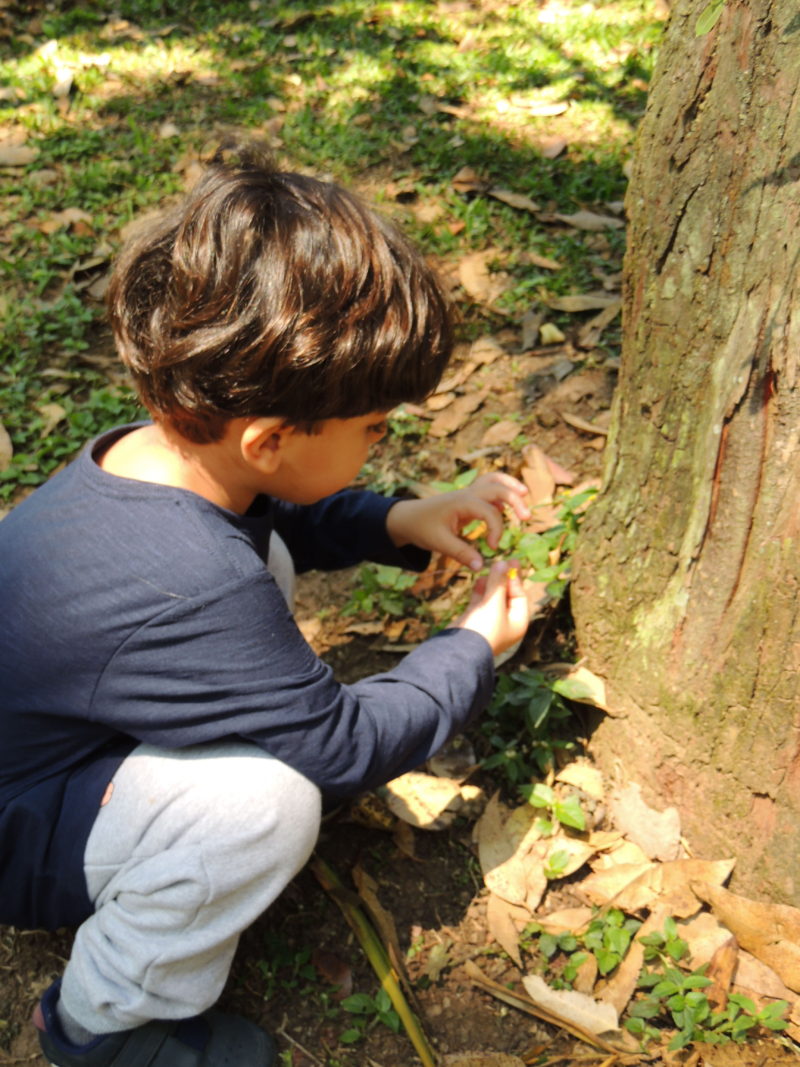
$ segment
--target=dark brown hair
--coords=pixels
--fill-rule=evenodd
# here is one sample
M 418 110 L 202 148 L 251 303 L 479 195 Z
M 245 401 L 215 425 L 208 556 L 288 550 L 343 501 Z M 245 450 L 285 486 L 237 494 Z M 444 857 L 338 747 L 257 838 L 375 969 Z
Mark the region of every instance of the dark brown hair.
M 179 206 L 148 227 L 120 255 L 108 291 L 109 312 L 120 354 L 131 373 L 140 398 L 155 419 L 168 422 L 186 438 L 201 443 L 220 439 L 229 418 L 274 415 L 308 428 L 325 418 L 347 418 L 390 409 L 403 401 L 420 401 L 433 390 L 445 368 L 452 346 L 451 315 L 440 285 L 424 258 L 396 228 L 352 194 L 333 184 L 295 173 L 278 171 L 257 146 L 238 150 L 232 162 L 219 152 L 199 183 Z

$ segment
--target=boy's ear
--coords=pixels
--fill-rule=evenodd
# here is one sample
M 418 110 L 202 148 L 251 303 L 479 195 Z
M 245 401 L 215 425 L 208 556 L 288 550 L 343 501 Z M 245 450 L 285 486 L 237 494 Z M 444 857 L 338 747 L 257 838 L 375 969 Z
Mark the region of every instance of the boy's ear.
M 240 443 L 240 450 L 247 464 L 266 474 L 274 473 L 280 466 L 285 448 L 293 428 L 279 417 L 258 417 L 248 421 L 241 432 Z

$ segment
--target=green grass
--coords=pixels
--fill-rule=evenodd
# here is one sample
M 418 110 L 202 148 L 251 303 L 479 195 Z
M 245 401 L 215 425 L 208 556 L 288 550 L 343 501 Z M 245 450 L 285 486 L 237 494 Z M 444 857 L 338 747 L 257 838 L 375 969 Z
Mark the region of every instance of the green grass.
M 36 160 L 24 168 L 0 168 L 0 315 L 0 418 L 12 437 L 16 460 L 0 480 L 0 498 L 13 499 L 20 485 L 36 484 L 83 443 L 80 438 L 135 410 L 119 391 L 108 394 L 106 375 L 85 360 L 102 338 L 103 305 L 77 283 L 76 266 L 113 255 L 127 222 L 182 191 L 185 165 L 230 133 L 267 137 L 284 163 L 363 188 L 401 221 L 429 252 L 450 261 L 472 250 L 492 247 L 516 284 L 492 313 L 466 302 L 462 315 L 467 332 L 513 323 L 541 292 L 577 292 L 594 284 L 591 270 L 620 261 L 624 239 L 616 231 L 591 239 L 493 200 L 455 191 L 451 178 L 466 165 L 488 182 L 530 196 L 550 212 L 598 208 L 625 195 L 623 167 L 643 105 L 661 25 L 645 0 L 533 5 L 495 4 L 490 11 L 418 0 L 390 3 L 165 2 L 128 0 L 112 19 L 106 5 L 90 1 L 72 9 L 12 11 L 13 31 L 0 45 L 0 135 L 37 150 Z M 530 269 L 521 254 L 527 250 L 558 259 L 564 268 L 555 274 Z M 67 412 L 57 427 L 44 434 L 40 408 L 58 401 Z M 86 223 L 53 228 L 52 218 L 70 207 L 88 213 Z M 568 145 L 554 160 L 542 154 L 543 139 L 558 135 Z M 411 190 L 412 204 L 403 206 L 392 195 L 391 182 Z M 568 103 L 562 116 L 540 115 L 542 104 Z M 53 93 L 67 72 L 73 80 L 68 98 Z

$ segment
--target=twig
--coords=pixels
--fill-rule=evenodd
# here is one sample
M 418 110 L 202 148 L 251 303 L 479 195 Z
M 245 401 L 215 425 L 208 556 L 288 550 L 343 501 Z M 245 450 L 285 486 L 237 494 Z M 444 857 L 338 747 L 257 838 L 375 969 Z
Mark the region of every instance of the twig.
M 304 1055 L 309 1058 L 312 1062 L 320 1067 L 324 1067 L 323 1061 L 320 1060 L 301 1044 L 288 1034 L 286 1027 L 288 1020 L 288 1016 L 284 1015 L 280 1028 L 276 1030 L 277 1034 L 299 1050 Z

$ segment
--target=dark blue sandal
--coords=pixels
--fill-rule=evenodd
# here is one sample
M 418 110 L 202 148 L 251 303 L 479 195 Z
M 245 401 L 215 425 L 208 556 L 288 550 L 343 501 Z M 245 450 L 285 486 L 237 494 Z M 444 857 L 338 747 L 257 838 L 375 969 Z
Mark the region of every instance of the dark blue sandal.
M 277 1067 L 277 1051 L 274 1041 L 264 1030 L 247 1020 L 212 1010 L 191 1019 L 172 1021 L 154 1021 L 137 1028 L 99 1036 L 81 1047 L 70 1043 L 63 1032 L 56 1013 L 60 981 L 47 990 L 35 1012 L 33 1019 L 44 1055 L 53 1067 Z

